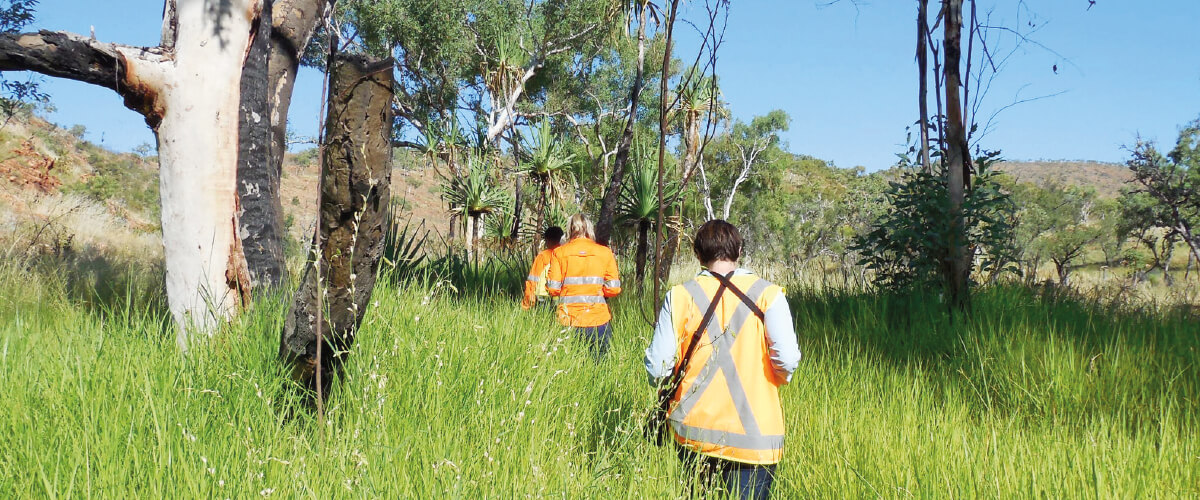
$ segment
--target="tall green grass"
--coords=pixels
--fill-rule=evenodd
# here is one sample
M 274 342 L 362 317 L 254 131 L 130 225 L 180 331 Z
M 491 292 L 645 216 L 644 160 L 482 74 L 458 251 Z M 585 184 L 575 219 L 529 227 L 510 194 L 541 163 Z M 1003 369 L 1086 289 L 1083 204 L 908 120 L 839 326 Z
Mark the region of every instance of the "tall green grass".
M 77 305 L 58 280 L 0 267 L 0 471 L 0 497 L 149 497 L 670 498 L 679 496 L 684 476 L 671 449 L 651 447 L 640 439 L 641 416 L 652 400 L 640 363 L 650 330 L 633 298 L 617 299 L 614 347 L 600 364 L 547 314 L 523 313 L 509 293 L 492 296 L 471 289 L 471 280 L 381 280 L 342 381 L 330 398 L 325 428 L 299 405 L 276 358 L 283 301 L 263 303 L 184 357 L 177 351 L 158 307 L 140 307 L 135 299 L 100 310 Z M 1200 495 L 1198 323 L 1182 316 L 1116 313 L 1064 299 L 1046 299 L 1020 289 L 993 289 L 976 296 L 977 313 L 971 322 L 953 322 L 936 301 L 849 293 L 792 291 L 791 300 L 805 360 L 783 393 L 789 440 L 776 485 L 776 497 L 1175 497 Z

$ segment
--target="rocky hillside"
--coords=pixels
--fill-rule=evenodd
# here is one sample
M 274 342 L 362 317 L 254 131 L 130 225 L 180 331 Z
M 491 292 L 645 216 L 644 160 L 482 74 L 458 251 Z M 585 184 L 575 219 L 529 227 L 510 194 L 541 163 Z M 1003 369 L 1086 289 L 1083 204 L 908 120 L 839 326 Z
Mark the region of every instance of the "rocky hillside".
M 1022 182 L 1028 182 L 1043 186 L 1056 183 L 1064 185 L 1093 186 L 1101 198 L 1114 198 L 1120 195 L 1120 191 L 1133 177 L 1128 168 L 1121 164 L 1084 161 L 1006 161 L 998 164 L 996 168 Z

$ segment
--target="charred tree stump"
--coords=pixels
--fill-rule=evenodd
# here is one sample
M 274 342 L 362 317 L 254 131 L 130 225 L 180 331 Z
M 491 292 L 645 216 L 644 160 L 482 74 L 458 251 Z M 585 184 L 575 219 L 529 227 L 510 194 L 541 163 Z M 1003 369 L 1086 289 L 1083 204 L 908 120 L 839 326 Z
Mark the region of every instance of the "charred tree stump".
M 331 71 L 320 186 L 319 229 L 312 246 L 320 256 L 320 266 L 310 257 L 287 318 L 281 340 L 281 356 L 292 365 L 292 378 L 307 388 L 316 389 L 318 330 L 324 340 L 320 365 L 323 392 L 327 392 L 332 376 L 339 373 L 366 310 L 376 279 L 377 266 L 382 251 L 388 205 L 391 161 L 393 62 L 339 54 L 334 58 Z

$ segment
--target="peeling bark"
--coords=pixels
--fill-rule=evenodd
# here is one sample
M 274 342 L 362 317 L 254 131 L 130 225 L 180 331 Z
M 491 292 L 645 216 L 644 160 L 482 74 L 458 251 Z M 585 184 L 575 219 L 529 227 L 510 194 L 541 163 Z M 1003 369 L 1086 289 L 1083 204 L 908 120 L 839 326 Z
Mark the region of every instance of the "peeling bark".
M 391 153 L 393 62 L 338 55 L 332 64 L 329 93 L 329 111 L 326 123 L 325 151 L 320 184 L 319 235 L 313 245 L 319 255 L 320 266 L 310 259 L 282 331 L 280 353 L 293 367 L 293 379 L 315 390 L 318 330 L 324 342 L 321 369 L 322 374 L 338 371 L 350 349 L 370 299 L 383 246 L 392 159 Z M 323 298 L 324 310 L 322 323 L 318 326 L 318 292 Z M 323 390 L 329 388 L 331 377 L 322 375 Z

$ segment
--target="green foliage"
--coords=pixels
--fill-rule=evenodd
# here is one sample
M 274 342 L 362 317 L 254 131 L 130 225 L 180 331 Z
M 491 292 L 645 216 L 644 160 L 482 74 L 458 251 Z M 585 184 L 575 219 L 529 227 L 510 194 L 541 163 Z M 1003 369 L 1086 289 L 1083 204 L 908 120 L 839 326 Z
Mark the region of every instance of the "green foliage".
M 450 212 L 457 215 L 474 217 L 486 215 L 505 209 L 512 203 L 508 192 L 498 184 L 491 174 L 485 160 L 473 156 L 468 159 L 468 163 L 465 175 L 448 179 L 446 184 L 443 188 L 443 196 L 450 207 Z
M 1126 201 L 1127 213 L 1135 219 L 1143 232 L 1148 228 L 1160 228 L 1165 231 L 1167 239 L 1180 238 L 1191 247 L 1193 253 L 1200 257 L 1200 119 L 1190 123 L 1181 130 L 1175 147 L 1166 157 L 1158 152 L 1153 143 L 1138 142 L 1127 164 L 1134 174 L 1138 189 L 1125 194 L 1127 198 L 1137 197 Z
M 139 157 L 127 154 L 116 154 L 88 142 L 82 142 L 77 145 L 79 151 L 84 157 L 84 161 L 92 167 L 91 175 L 87 177 L 85 183 L 66 185 L 64 191 L 82 193 L 93 199 L 102 202 L 113 200 L 123 203 L 127 208 L 147 215 L 156 223 L 159 215 L 159 179 L 156 171 L 151 168 Z
M 637 141 L 632 155 L 631 170 L 627 175 L 618 201 L 617 212 L 619 219 L 627 223 L 635 223 L 656 218 L 659 205 L 657 164 L 654 152 L 646 143 Z M 666 203 L 675 198 L 679 191 L 678 184 L 675 180 L 664 180 L 664 189 L 662 201 Z M 674 208 L 666 205 L 665 210 L 669 211 Z
M 935 155 L 937 171 L 932 173 L 918 167 L 910 157 L 916 152 L 915 147 L 900 156 L 900 180 L 891 182 L 885 194 L 887 208 L 874 223 L 871 231 L 856 238 L 853 249 L 863 256 L 859 263 L 875 273 L 877 284 L 893 289 L 938 289 L 944 281 L 951 252 L 952 230 L 947 177 L 939 155 Z M 991 168 L 999 153 L 982 153 L 975 160 L 975 174 L 963 205 L 964 231 L 957 239 L 966 242 L 969 255 L 979 256 L 979 271 L 990 280 L 1012 269 L 1014 215 L 1015 207 L 1008 195 L 1001 188 L 995 172 Z

